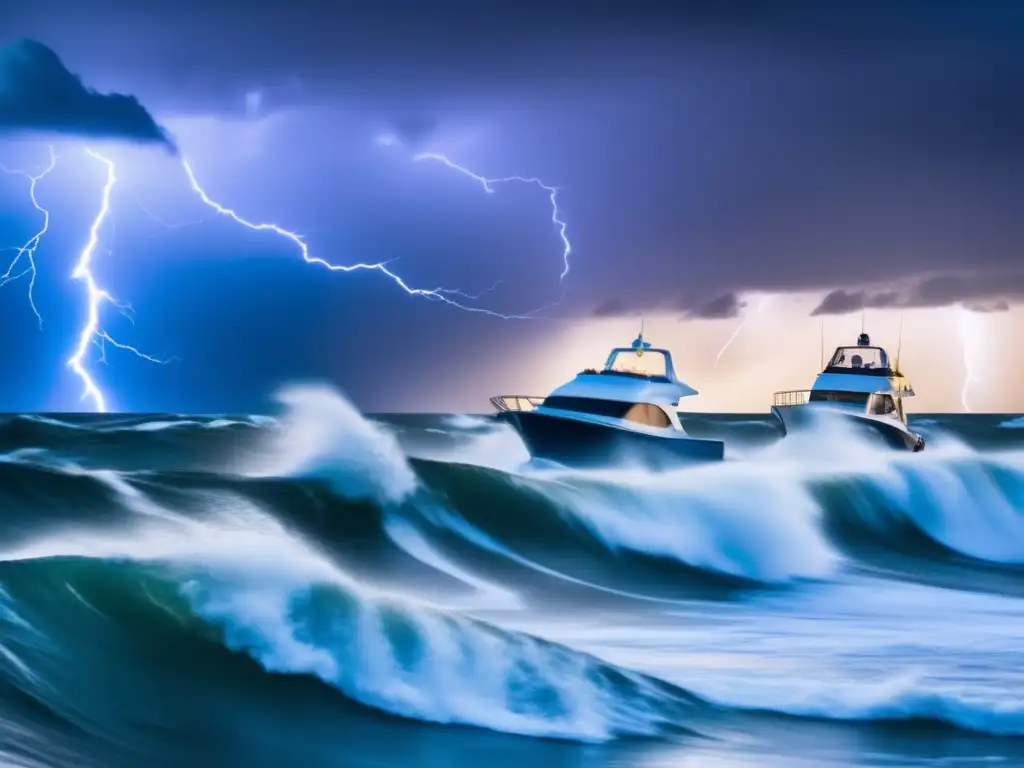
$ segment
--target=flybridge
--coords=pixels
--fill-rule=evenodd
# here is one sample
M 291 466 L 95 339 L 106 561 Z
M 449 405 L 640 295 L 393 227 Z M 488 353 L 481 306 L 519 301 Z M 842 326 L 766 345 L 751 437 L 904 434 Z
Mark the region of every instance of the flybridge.
M 867 333 L 861 333 L 855 346 L 848 346 L 838 347 L 825 368 L 824 373 L 850 374 L 872 376 L 892 376 L 893 372 L 888 354 L 884 348 L 871 345 L 870 338 Z
M 867 392 L 886 391 L 898 397 L 909 397 L 915 394 L 909 380 L 891 366 L 891 359 L 885 349 L 879 346 L 871 345 L 869 335 L 861 332 L 856 346 L 838 347 L 815 383 L 813 389 L 832 389 L 856 392 Z M 877 381 L 880 377 L 889 380 L 884 384 Z
M 838 347 L 809 390 L 792 390 L 775 393 L 771 410 L 785 434 L 817 424 L 810 414 L 848 419 L 859 427 L 881 435 L 893 447 L 921 451 L 925 440 L 908 428 L 902 400 L 915 395 L 909 380 L 900 373 L 898 363 L 893 367 L 886 349 L 871 344 L 868 334 L 861 332 L 855 346 Z
M 646 402 L 669 403 L 674 407 L 680 398 L 698 394 L 695 389 L 677 379 L 671 354 L 668 350 L 654 347 L 644 340 L 642 331 L 629 347 L 616 347 L 610 351 L 603 370 L 587 369 L 554 391 L 552 395 L 618 400 L 629 402 Z

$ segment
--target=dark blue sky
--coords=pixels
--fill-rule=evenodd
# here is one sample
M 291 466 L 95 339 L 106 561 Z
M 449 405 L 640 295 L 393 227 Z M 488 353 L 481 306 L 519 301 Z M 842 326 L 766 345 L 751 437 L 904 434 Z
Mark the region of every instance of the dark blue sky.
M 759 3 L 590 3 L 448 4 L 248 3 L 242 6 L 65 0 L 28 3 L 5 14 L 5 31 L 44 42 L 88 88 L 134 96 L 156 123 L 120 103 L 115 143 L 97 143 L 98 124 L 47 124 L 48 134 L 25 132 L 34 118 L 3 97 L 13 75 L 0 85 L 0 163 L 32 170 L 46 165 L 46 143 L 57 129 L 58 167 L 38 185 L 39 201 L 53 212 L 52 229 L 39 249 L 36 296 L 46 324 L 39 331 L 21 281 L 0 288 L 0 325 L 5 333 L 0 401 L 5 411 L 77 407 L 77 384 L 64 365 L 84 313 L 81 285 L 68 280 L 99 202 L 104 170 L 82 148 L 100 147 L 116 160 L 120 179 L 96 262 L 101 282 L 137 310 L 134 326 L 105 309 L 104 325 L 114 337 L 172 361 L 159 367 L 108 349 L 109 366 L 93 365 L 116 407 L 138 410 L 248 410 L 265 408 L 267 395 L 289 379 L 331 378 L 367 410 L 480 407 L 467 379 L 529 363 L 530 348 L 596 315 L 655 313 L 686 319 L 743 305 L 728 298 L 746 291 L 835 291 L 824 311 L 859 311 L 860 306 L 940 306 L 958 302 L 998 309 L 1024 294 L 1020 201 L 1024 199 L 1024 18 L 1014 3 L 777 3 L 770 14 Z M 479 290 L 504 280 L 481 306 L 518 314 L 566 295 L 549 320 L 503 321 L 406 296 L 379 273 L 335 274 L 304 264 L 290 242 L 216 218 L 167 230 L 138 206 L 175 225 L 207 217 L 178 162 L 159 145 L 137 146 L 128 140 L 160 138 L 157 125 L 166 129 L 213 197 L 254 221 L 273 221 L 305 235 L 313 254 L 336 262 L 383 261 L 415 286 Z M 506 186 L 489 196 L 467 178 L 436 165 L 411 162 L 418 149 L 439 151 L 487 176 L 536 175 L 557 186 L 574 249 L 571 273 L 560 287 L 561 248 L 545 194 L 527 185 Z M 38 228 L 24 178 L 0 176 L 2 245 L 19 245 Z M 47 105 L 67 96 L 33 80 L 30 96 Z M 373 140 L 386 130 L 401 133 L 410 146 L 381 148 Z M 261 93 L 259 113 L 246 115 L 246 93 Z

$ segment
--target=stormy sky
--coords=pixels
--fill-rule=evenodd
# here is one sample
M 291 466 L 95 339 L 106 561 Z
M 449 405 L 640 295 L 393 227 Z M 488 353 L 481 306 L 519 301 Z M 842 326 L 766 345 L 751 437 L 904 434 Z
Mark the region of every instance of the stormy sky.
M 52 174 L 37 182 L 37 199 L 52 215 L 37 252 L 36 298 L 42 330 L 27 301 L 27 277 L 0 287 L 0 322 L 5 330 L 3 410 L 78 409 L 79 382 L 66 364 L 85 313 L 84 286 L 70 278 L 100 202 L 105 170 L 84 148 L 97 149 L 117 164 L 117 186 L 94 259 L 100 283 L 133 309 L 134 323 L 105 306 L 100 329 L 167 362 L 154 365 L 106 345 L 105 363 L 97 344 L 86 359 L 114 407 L 137 410 L 259 410 L 275 387 L 294 379 L 330 378 L 368 410 L 480 410 L 497 390 L 544 389 L 572 375 L 580 351 L 629 341 L 641 314 L 659 330 L 659 342 L 683 353 L 699 389 L 708 393 L 745 375 L 741 356 L 723 381 L 715 355 L 739 324 L 751 320 L 734 354 L 767 330 L 751 316 L 772 295 L 773 339 L 789 334 L 817 358 L 822 321 L 860 327 L 861 312 L 891 330 L 894 318 L 977 316 L 1012 347 L 1024 339 L 1017 307 L 1024 295 L 1024 8 L 1013 2 L 452 2 L 223 4 L 62 0 L 6 7 L 0 77 L 0 164 L 38 174 L 53 144 L 59 158 Z M 183 159 L 212 198 L 252 221 L 276 223 L 303 235 L 312 256 L 338 263 L 383 263 L 411 287 L 490 291 L 470 305 L 529 318 L 504 320 L 407 294 L 380 272 L 336 273 L 306 263 L 294 242 L 217 217 L 190 188 Z M 19 246 L 40 228 L 24 176 L 0 174 L 0 246 Z M 414 161 L 419 152 L 438 152 L 486 177 L 526 176 L 554 185 L 572 249 L 568 276 L 546 191 L 527 183 L 502 184 L 489 195 L 474 180 L 436 163 Z M 775 389 L 798 385 L 784 360 L 729 404 L 756 411 Z M 1010 369 L 987 407 L 1024 411 Z M 958 385 L 936 384 L 935 410 L 962 407 Z M 945 341 L 964 365 L 963 338 L 929 339 L 922 323 L 918 347 Z

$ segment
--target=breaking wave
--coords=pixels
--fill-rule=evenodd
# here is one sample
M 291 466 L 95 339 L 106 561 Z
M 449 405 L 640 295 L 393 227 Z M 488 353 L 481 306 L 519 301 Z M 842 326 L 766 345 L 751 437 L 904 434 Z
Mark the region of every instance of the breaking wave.
M 1012 581 L 1024 563 L 1024 460 L 1015 452 L 980 453 L 952 439 L 921 455 L 878 454 L 854 443 L 812 462 L 799 443 L 757 449 L 739 461 L 673 472 L 536 470 L 519 459 L 498 462 L 499 449 L 473 464 L 473 444 L 507 445 L 508 432 L 475 419 L 448 426 L 469 431 L 466 444 L 445 446 L 460 459 L 412 455 L 393 430 L 365 418 L 337 393 L 321 388 L 293 388 L 282 393 L 283 414 L 274 420 L 169 418 L 99 425 L 8 418 L 0 427 L 0 439 L 7 448 L 0 470 L 0 603 L 6 619 L 0 632 L 0 675 L 23 698 L 26 723 L 46 712 L 50 728 L 121 744 L 123 721 L 92 702 L 97 686 L 106 685 L 111 708 L 127 673 L 158 691 L 173 684 L 161 670 L 176 669 L 180 685 L 242 698 L 267 685 L 296 708 L 313 707 L 318 694 L 285 683 L 297 677 L 332 691 L 361 718 L 368 712 L 409 721 L 465 726 L 525 736 L 597 742 L 627 737 L 706 736 L 732 717 L 771 716 L 852 721 L 926 721 L 993 735 L 1024 735 L 1024 708 L 1005 697 L 963 694 L 906 679 L 871 689 L 822 689 L 787 698 L 739 688 L 726 696 L 611 663 L 581 650 L 471 615 L 468 611 L 520 611 L 582 599 L 686 601 L 698 597 L 725 600 L 837 578 L 845 571 L 885 563 L 890 572 L 921 578 L 952 560 L 983 577 L 994 568 Z M 81 456 L 80 432 L 109 452 L 134 452 L 140 435 L 216 442 L 220 434 L 248 435 L 254 444 L 211 471 L 177 461 L 96 465 Z M 164 728 L 181 713 L 153 705 L 149 727 Z

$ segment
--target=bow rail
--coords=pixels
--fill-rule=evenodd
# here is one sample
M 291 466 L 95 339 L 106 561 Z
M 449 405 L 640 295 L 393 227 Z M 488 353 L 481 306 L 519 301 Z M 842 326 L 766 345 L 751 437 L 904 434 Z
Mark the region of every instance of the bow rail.
M 517 411 L 529 411 L 534 409 L 545 401 L 545 397 L 518 395 L 504 395 L 490 398 L 490 402 L 495 409 L 500 412 Z

